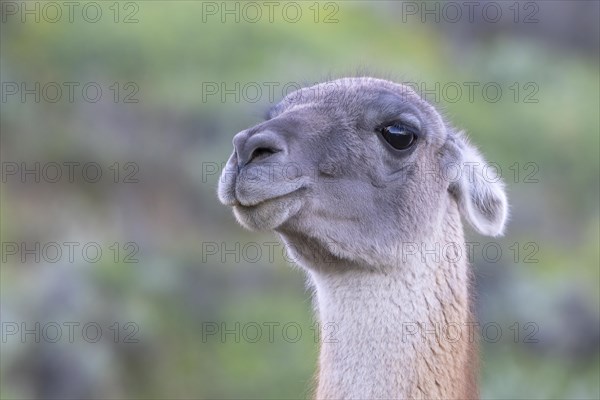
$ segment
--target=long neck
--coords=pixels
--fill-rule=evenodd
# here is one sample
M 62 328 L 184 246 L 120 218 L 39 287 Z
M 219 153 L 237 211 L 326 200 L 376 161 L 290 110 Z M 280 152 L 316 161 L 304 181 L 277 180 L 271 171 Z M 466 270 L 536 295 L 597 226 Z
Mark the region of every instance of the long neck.
M 469 278 L 462 232 L 460 228 L 460 243 L 443 241 L 416 244 L 420 249 L 415 252 L 414 247 L 407 247 L 401 262 L 393 267 L 383 267 L 379 269 L 338 266 L 335 270 L 310 268 L 310 275 L 316 290 L 318 312 L 321 329 L 321 346 L 316 399 L 390 399 L 425 398 L 462 399 L 478 397 L 475 381 L 475 328 L 469 310 Z

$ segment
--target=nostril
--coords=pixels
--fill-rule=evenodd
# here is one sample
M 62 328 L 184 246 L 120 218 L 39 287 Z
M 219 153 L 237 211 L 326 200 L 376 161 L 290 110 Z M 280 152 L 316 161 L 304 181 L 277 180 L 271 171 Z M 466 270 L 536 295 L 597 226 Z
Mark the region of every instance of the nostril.
M 286 147 L 284 140 L 272 132 L 267 132 L 258 133 L 247 138 L 244 136 L 237 136 L 234 140 L 234 145 L 237 155 L 239 170 L 248 164 L 261 161 L 274 155 L 285 151 Z
M 265 147 L 257 147 L 251 154 L 247 163 L 251 163 L 251 162 L 260 160 L 266 158 L 271 155 L 276 153 L 279 151 L 274 149 Z

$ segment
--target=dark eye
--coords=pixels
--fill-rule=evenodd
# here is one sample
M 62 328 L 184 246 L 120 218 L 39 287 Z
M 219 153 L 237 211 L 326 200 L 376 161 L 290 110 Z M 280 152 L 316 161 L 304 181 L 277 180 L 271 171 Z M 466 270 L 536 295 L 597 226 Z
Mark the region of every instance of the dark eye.
M 416 135 L 412 128 L 400 123 L 394 124 L 383 127 L 380 131 L 383 137 L 390 145 L 396 149 L 401 150 L 407 149 L 415 143 L 416 139 Z

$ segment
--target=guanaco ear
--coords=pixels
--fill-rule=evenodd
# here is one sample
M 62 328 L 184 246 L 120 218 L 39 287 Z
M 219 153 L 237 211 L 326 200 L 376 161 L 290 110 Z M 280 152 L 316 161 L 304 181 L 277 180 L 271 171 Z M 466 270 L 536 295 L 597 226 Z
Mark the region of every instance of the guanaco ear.
M 503 183 L 497 169 L 490 167 L 475 147 L 469 144 L 463 132 L 453 132 L 448 139 L 446 146 L 448 158 L 454 164 L 452 168 L 457 168 L 458 173 L 454 174 L 449 186 L 449 191 L 455 198 L 462 216 L 481 234 L 491 236 L 502 236 L 508 215 L 508 204 Z

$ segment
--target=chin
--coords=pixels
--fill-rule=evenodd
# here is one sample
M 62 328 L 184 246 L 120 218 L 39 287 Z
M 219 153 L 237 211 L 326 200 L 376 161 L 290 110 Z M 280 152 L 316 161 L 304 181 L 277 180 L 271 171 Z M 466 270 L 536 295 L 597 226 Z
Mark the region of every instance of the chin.
M 234 205 L 233 211 L 237 221 L 244 227 L 253 231 L 269 231 L 274 230 L 280 227 L 299 212 L 302 205 L 301 199 L 286 199 L 276 198 L 278 199 L 267 200 L 256 205 L 252 206 Z

